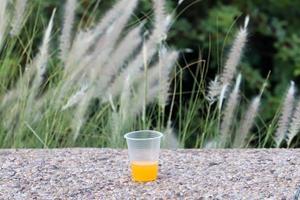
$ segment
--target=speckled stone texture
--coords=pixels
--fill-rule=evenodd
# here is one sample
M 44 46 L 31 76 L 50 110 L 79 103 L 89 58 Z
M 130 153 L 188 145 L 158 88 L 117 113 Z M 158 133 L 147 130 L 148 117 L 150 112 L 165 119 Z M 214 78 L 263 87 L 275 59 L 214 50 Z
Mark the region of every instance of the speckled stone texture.
M 126 150 L 98 149 L 55 149 L 51 150 L 0 150 L 0 199 L 137 199 L 255 199 L 293 199 L 297 189 L 300 185 L 300 150 L 286 150 L 282 149 L 264 150 L 180 150 L 174 151 L 162 150 L 161 155 L 159 177 L 157 181 L 142 184 L 131 181 Z

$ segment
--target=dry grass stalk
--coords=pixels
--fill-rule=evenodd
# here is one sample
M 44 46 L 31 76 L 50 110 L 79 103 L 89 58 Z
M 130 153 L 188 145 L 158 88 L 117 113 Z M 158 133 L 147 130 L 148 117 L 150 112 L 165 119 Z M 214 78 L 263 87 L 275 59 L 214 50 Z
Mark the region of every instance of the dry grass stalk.
M 226 146 L 230 140 L 230 138 L 232 134 L 230 133 L 234 116 L 236 110 L 238 105 L 239 99 L 239 88 L 241 81 L 241 74 L 239 74 L 237 78 L 235 86 L 233 90 L 229 96 L 228 100 L 225 107 L 223 114 L 223 116 L 220 128 L 221 140 L 220 138 L 221 145 L 222 147 L 226 147 Z
M 168 121 L 166 129 L 165 128 L 163 142 L 165 148 L 175 150 L 179 147 L 179 143 L 173 128 L 172 129 L 172 125 L 171 121 Z
M 252 127 L 254 123 L 255 118 L 257 115 L 259 108 L 260 104 L 261 96 L 259 95 L 252 100 L 244 115 L 237 131 L 236 132 L 236 133 L 233 145 L 234 148 L 241 148 L 246 147 L 247 143 L 247 138 Z
M 295 109 L 292 117 L 291 120 L 290 126 L 288 130 L 287 139 L 286 137 L 287 141 L 288 147 L 290 147 L 292 141 L 295 136 L 299 133 L 300 129 L 300 102 L 299 99 Z
M 10 34 L 13 36 L 17 36 L 19 35 L 21 30 L 23 26 L 25 16 L 25 12 L 26 8 L 27 0 L 16 0 L 14 5 L 14 13 L 13 18 L 11 24 L 11 29 Z
M 288 132 L 289 124 L 293 110 L 294 105 L 294 101 L 295 89 L 294 82 L 292 81 L 289 89 L 285 97 L 282 108 L 280 118 L 278 124 L 278 126 L 276 130 L 275 137 L 274 139 L 276 143 L 276 147 L 280 147 L 280 146 L 282 142 L 285 138 L 286 137 Z
M 0 48 L 2 48 L 3 41 L 5 37 L 7 29 L 7 5 L 8 1 L 6 0 L 2 0 L 0 4 L 0 20 L 1 18 L 0 23 Z
M 226 62 L 222 72 L 219 76 L 219 80 L 218 84 L 214 83 L 210 83 L 208 90 L 208 99 L 213 102 L 216 98 L 221 92 L 222 88 L 226 85 L 230 88 L 233 79 L 236 74 L 237 68 L 238 65 L 242 56 L 243 50 L 246 44 L 247 38 L 248 33 L 247 28 L 249 21 L 249 17 L 248 15 L 245 19 L 244 27 L 241 28 L 237 34 L 230 51 Z
M 67 2 L 65 6 L 65 12 L 63 24 L 62 28 L 62 32 L 60 38 L 60 48 L 59 46 L 60 52 L 60 59 L 64 62 L 67 57 L 67 55 L 69 51 L 70 45 L 71 47 L 72 34 L 72 30 L 74 23 L 77 0 L 67 0 Z

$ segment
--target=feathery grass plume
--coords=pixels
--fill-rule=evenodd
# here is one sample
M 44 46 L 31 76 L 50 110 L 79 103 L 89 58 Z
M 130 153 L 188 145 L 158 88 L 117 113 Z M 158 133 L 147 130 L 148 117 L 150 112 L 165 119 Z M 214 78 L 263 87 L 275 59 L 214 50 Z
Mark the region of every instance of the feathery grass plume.
M 280 146 L 282 142 L 285 138 L 288 132 L 289 124 L 291 117 L 293 109 L 294 103 L 295 86 L 293 81 L 291 81 L 291 84 L 289 89 L 285 97 L 282 108 L 281 113 L 280 119 L 279 120 L 277 129 L 275 133 L 275 137 L 274 139 L 276 143 L 276 147 L 280 147 Z
M 294 111 L 290 125 L 289 130 L 288 128 L 287 141 L 288 147 L 290 147 L 292 141 L 295 136 L 299 133 L 300 129 L 300 100 L 298 100 L 298 102 Z
M 33 62 L 27 65 L 24 72 L 21 77 L 18 81 L 15 89 L 11 90 L 12 93 L 15 98 L 14 100 L 20 99 L 25 97 L 27 102 L 24 113 L 27 117 L 31 115 L 32 109 L 38 110 L 37 106 L 32 105 L 38 103 L 34 99 L 39 92 L 39 88 L 43 81 L 47 66 L 48 62 L 49 52 L 48 54 L 49 49 L 49 45 L 51 33 L 53 25 L 53 21 L 55 14 L 56 10 L 54 9 L 43 38 L 42 44 L 41 44 L 38 55 L 34 58 Z M 29 83 L 32 81 L 32 84 Z M 10 118 L 13 119 L 14 117 Z M 33 77 L 33 82 L 32 80 Z
M 122 126 L 120 123 L 122 121 L 121 117 L 119 113 L 115 111 L 112 111 L 109 122 L 111 130 L 111 135 L 109 141 L 110 146 L 116 148 L 117 148 L 120 141 L 120 137 L 122 129 L 121 130 Z
M 238 129 L 237 129 L 233 145 L 234 148 L 239 148 L 246 147 L 247 143 L 247 138 L 250 131 L 254 123 L 255 118 L 257 115 L 259 109 L 261 97 L 261 95 L 259 95 L 252 100 L 243 117 Z
M 39 50 L 39 54 L 37 56 L 34 60 L 34 66 L 36 67 L 37 73 L 33 82 L 33 95 L 37 93 L 37 91 L 36 91 L 42 83 L 45 73 L 46 73 L 49 55 L 49 44 L 51 36 L 51 32 L 52 32 L 54 16 L 55 16 L 56 9 L 54 9 L 43 38 L 42 44 Z
M 6 33 L 7 25 L 7 0 L 2 0 L 0 4 L 0 20 L 1 18 L 0 23 L 0 50 L 2 47 L 3 41 L 5 37 Z
M 88 86 L 87 85 L 83 85 L 80 90 L 70 97 L 68 101 L 62 108 L 62 110 L 65 110 L 78 104 L 82 99 L 83 98 L 84 98 L 86 93 L 88 89 Z
M 122 143 L 121 141 L 123 140 L 122 133 L 123 128 L 127 125 L 127 127 L 131 121 L 132 123 L 132 121 L 128 115 L 129 112 L 131 108 L 130 107 L 131 92 L 130 83 L 130 77 L 127 77 L 125 81 L 122 93 L 120 99 L 120 105 L 118 110 L 117 111 L 115 107 L 112 99 L 110 100 L 111 102 L 111 106 L 113 110 L 109 120 L 109 122 L 111 133 L 110 140 L 109 142 L 111 147 L 118 147 L 118 145 Z
M 136 117 L 138 115 L 143 111 L 144 111 L 145 107 L 146 106 L 151 103 L 155 102 L 156 98 L 159 93 L 159 86 L 154 84 L 154 82 L 157 82 L 157 80 L 155 81 L 150 80 L 152 81 L 149 83 L 149 87 L 145 90 L 145 83 L 142 83 L 136 90 L 135 94 L 132 98 L 130 105 L 131 108 L 128 114 L 129 117 L 132 118 Z M 146 98 L 146 102 L 144 101 Z
M 154 4 L 154 10 L 155 22 L 159 22 L 160 23 L 155 23 L 154 26 L 155 31 L 156 31 L 159 33 L 157 34 L 158 38 L 156 39 L 161 40 L 165 40 L 167 36 L 166 34 L 168 27 L 168 23 L 167 25 L 162 22 L 166 21 L 167 17 L 165 10 L 165 1 L 163 0 L 152 0 Z
M 217 100 L 217 96 L 218 96 L 220 92 L 219 87 L 220 86 L 219 83 L 219 76 L 216 76 L 214 80 L 212 81 L 210 81 L 208 88 L 208 93 L 206 97 L 205 98 L 210 102 L 208 103 L 212 104 Z
M 164 7 L 160 7 L 165 5 L 164 1 L 154 0 L 153 0 L 154 4 L 154 14 L 157 15 L 162 15 L 158 17 L 155 17 L 155 20 L 154 29 L 148 40 L 144 42 L 144 47 L 147 48 L 147 55 L 146 62 L 149 63 L 149 62 L 152 58 L 156 52 L 157 50 L 158 45 L 164 40 L 168 30 L 169 24 L 166 22 L 170 22 L 169 18 L 165 16 L 164 9 Z M 142 51 L 140 51 L 133 60 L 129 62 L 127 66 L 122 72 L 113 82 L 109 87 L 107 90 L 107 94 L 111 94 L 113 97 L 120 93 L 121 89 L 122 91 L 122 86 L 123 82 L 128 75 L 129 74 L 133 77 L 134 77 L 143 70 L 144 66 L 144 56 Z M 163 21 L 158 21 L 158 19 L 163 19 Z
M 159 95 L 161 89 L 159 81 L 159 64 L 157 64 L 149 69 L 147 74 L 146 75 L 147 77 L 142 80 L 141 79 L 142 76 L 140 74 L 140 78 L 136 78 L 134 82 L 139 85 L 137 89 L 134 97 L 132 101 L 131 109 L 130 111 L 132 116 L 135 116 L 140 113 L 143 109 L 145 105 L 145 103 L 148 104 L 155 101 Z M 174 66 L 177 57 L 177 53 L 174 51 L 172 51 L 167 53 L 163 59 L 164 63 L 165 70 L 166 68 L 165 75 L 167 77 L 169 77 L 169 74 Z M 146 102 L 142 101 L 146 98 Z
M 117 3 L 102 19 L 100 23 L 95 28 L 85 31 L 86 32 L 81 31 L 76 35 L 65 62 L 64 77 L 64 83 L 59 92 L 58 99 L 61 101 L 71 88 L 79 82 L 86 82 L 93 87 L 101 85 L 101 87 L 106 87 L 99 83 L 102 80 L 107 80 L 102 72 L 105 61 L 110 59 L 110 54 L 122 30 L 136 5 L 136 0 L 129 3 L 123 0 Z M 100 91 L 92 95 L 105 96 Z M 125 61 L 123 60 L 119 62 Z
M 105 34 L 102 34 L 95 46 L 92 53 L 90 58 L 92 61 L 91 63 L 87 62 L 87 75 L 86 79 L 91 82 L 96 81 L 93 85 L 103 85 L 102 78 L 107 74 L 101 74 L 104 72 L 105 64 L 109 62 L 109 56 L 113 50 L 119 36 L 122 30 L 130 16 L 133 10 L 136 5 L 137 1 L 131 1 L 130 5 L 127 4 L 124 15 L 119 19 L 115 20 L 112 27 L 106 30 Z M 121 73 L 121 75 L 116 78 L 120 80 L 121 86 L 124 82 L 122 75 L 126 77 L 129 75 L 133 77 L 141 70 L 138 67 L 140 62 L 142 67 L 143 65 L 142 52 L 140 51 L 133 61 L 129 62 L 126 70 L 129 70 L 125 73 Z M 149 88 L 149 92 L 143 95 L 147 98 L 147 104 L 154 101 L 158 91 L 158 87 L 154 84 L 158 80 L 152 80 L 150 84 L 155 86 Z M 148 61 L 150 60 L 157 50 L 156 46 L 160 40 L 156 38 L 158 38 L 154 33 L 150 39 L 145 43 L 150 45 L 146 48 L 148 48 L 151 55 Z M 130 110 L 129 114 L 125 113 L 130 117 L 128 118 L 133 117 L 139 114 L 140 108 L 139 104 L 134 101 L 129 103 L 131 103 Z M 91 98 L 96 94 L 101 98 L 101 91 L 93 92 Z M 105 91 L 113 97 L 115 93 L 111 93 L 109 90 Z M 100 51 L 100 56 L 98 52 L 99 52 L 100 47 L 106 51 Z M 76 135 L 78 134 L 79 127 L 77 128 Z M 121 90 L 116 93 L 121 95 Z M 137 90 L 141 93 L 141 87 Z M 90 90 L 96 91 L 96 87 Z M 137 100 L 140 99 L 140 95 Z M 158 31 L 153 30 L 157 33 Z M 73 137 L 76 139 L 77 136 Z M 161 23 L 160 21 L 156 23 Z M 94 56 L 94 60 L 92 59 Z
M 221 136 L 220 141 L 221 145 L 223 148 L 227 146 L 227 145 L 230 140 L 230 136 L 231 136 L 230 132 L 234 115 L 235 112 L 237 108 L 239 100 L 239 89 L 241 81 L 241 74 L 239 74 L 237 78 L 235 86 L 228 99 L 226 105 L 225 110 L 224 110 L 221 124 L 220 131 Z
M 134 53 L 134 52 L 142 42 L 142 39 L 140 35 L 143 24 L 139 25 L 141 26 L 136 27 L 129 32 L 125 37 L 118 45 L 103 69 L 103 76 L 101 80 L 102 85 L 97 86 L 100 88 L 107 87 L 108 83 L 112 80 L 114 75 L 118 74 L 118 73 L 124 64 L 124 61 L 128 60 Z M 100 89 L 100 91 L 102 90 L 104 89 Z
M 130 81 L 130 76 L 128 76 L 125 81 L 124 86 L 124 88 L 121 94 L 120 101 L 120 111 L 122 118 L 122 122 L 121 124 L 125 123 L 124 122 L 127 118 L 127 114 L 131 108 L 130 105 L 129 100 L 130 102 L 131 92 L 130 85 L 131 79 Z
M 158 102 L 162 109 L 164 109 L 168 102 L 170 85 L 169 75 L 170 75 L 172 68 L 173 68 L 178 56 L 178 53 L 174 51 L 169 53 L 166 58 L 164 58 L 164 54 L 168 53 L 166 49 L 163 50 L 160 50 L 159 55 L 160 53 L 158 65 L 159 73 L 158 78 L 159 76 L 159 84 L 158 82 L 160 89 L 158 98 Z
M 165 101 L 160 103 L 164 104 L 168 103 L 167 102 L 169 86 L 169 78 L 168 78 L 171 72 L 174 67 L 178 54 L 179 53 L 173 50 L 170 50 L 165 52 L 161 58 L 161 62 L 156 63 L 155 65 L 150 67 L 147 71 L 147 79 L 151 80 L 155 83 L 153 84 L 158 84 L 160 87 L 160 92 L 161 94 L 163 90 L 164 92 L 165 90 L 164 97 L 159 97 L 158 95 L 158 101 Z M 133 79 L 133 83 L 137 84 L 141 83 L 145 81 L 145 75 L 146 74 L 142 71 L 137 74 L 136 75 L 134 81 Z M 164 79 L 161 83 L 160 81 L 159 74 L 163 74 Z M 163 67 L 162 69 L 160 66 L 161 64 Z M 162 70 L 164 71 L 162 73 L 161 69 Z
M 34 58 L 32 65 L 28 71 L 28 73 L 25 72 L 24 75 L 25 78 L 28 78 L 27 80 L 25 79 L 25 87 L 29 87 L 30 88 L 25 88 L 25 92 L 28 92 L 28 94 L 23 96 L 27 97 L 26 102 L 26 106 L 23 111 L 23 115 L 24 119 L 31 120 L 32 116 L 33 118 L 33 113 L 37 115 L 36 112 L 40 112 L 39 109 L 40 102 L 34 98 L 39 94 L 40 85 L 41 86 L 44 80 L 44 76 L 46 72 L 47 68 L 48 61 L 49 55 L 49 45 L 53 23 L 54 18 L 56 10 L 55 8 L 52 13 L 51 18 L 48 24 L 46 31 L 45 31 L 42 43 L 40 47 L 38 55 Z M 34 79 L 33 77 L 32 85 L 29 85 L 30 80 L 29 79 L 31 74 L 34 74 Z M 12 120 L 15 118 L 19 115 L 17 113 L 12 119 Z M 19 90 L 17 91 L 22 91 L 22 89 L 18 88 Z M 20 124 L 16 125 L 20 127 Z M 18 94 L 21 96 L 23 95 Z M 23 86 L 20 87 L 23 88 Z
M 158 99 L 157 98 L 158 96 L 160 91 L 159 78 L 159 64 L 155 64 L 157 65 L 150 67 L 147 71 L 147 73 L 143 72 L 143 71 L 138 74 L 137 75 L 133 81 L 132 79 L 132 84 L 136 85 L 137 87 L 131 102 L 129 114 L 131 118 L 136 116 L 143 111 L 144 111 L 146 105 L 153 102 Z M 170 51 L 172 52 L 167 52 L 164 56 L 163 60 L 165 64 L 164 66 L 167 70 L 169 74 L 171 70 L 174 65 L 175 60 L 178 54 L 174 51 Z M 170 76 L 166 73 L 166 77 Z
M 143 73 L 144 67 L 144 58 L 143 51 L 140 51 L 135 57 L 133 60 L 129 61 L 128 65 L 127 66 L 115 79 L 110 85 L 107 90 L 107 94 L 109 94 L 113 96 L 114 97 L 120 93 L 122 89 L 123 83 L 125 79 L 128 75 L 131 75 L 131 77 L 134 77 L 138 75 L 136 74 Z M 144 46 L 146 46 L 148 50 L 147 51 L 147 58 L 145 58 L 147 63 L 149 63 L 149 62 L 156 52 L 156 45 L 158 44 L 157 41 L 153 35 L 149 40 L 144 43 Z
M 69 51 L 69 49 L 71 45 L 72 34 L 72 30 L 74 23 L 77 0 L 67 0 L 67 2 L 65 5 L 63 26 L 62 27 L 62 32 L 60 38 L 60 42 L 59 46 L 60 52 L 60 59 L 64 62 L 67 57 L 67 55 Z
M 13 36 L 17 36 L 19 35 L 22 28 L 23 27 L 24 19 L 25 16 L 24 16 L 26 8 L 27 0 L 16 0 L 14 5 L 14 13 L 13 18 L 11 24 L 11 29 L 10 34 Z
M 143 46 L 142 50 L 143 54 L 143 58 L 144 74 L 144 83 L 145 81 L 144 88 L 144 93 L 146 93 L 142 96 L 145 98 L 143 98 L 144 102 L 143 103 L 142 116 L 142 120 L 145 126 L 146 112 L 147 99 L 148 85 L 148 76 L 147 78 L 148 67 L 147 50 L 147 48 L 144 42 L 143 41 Z
M 111 25 L 115 20 L 122 17 L 122 14 L 126 8 L 128 1 L 126 0 L 120 0 L 102 17 L 100 21 L 94 28 L 83 31 L 83 30 L 78 31 L 75 35 L 75 39 L 74 39 L 69 52 L 68 57 L 65 61 L 69 61 L 65 64 L 65 75 L 67 75 L 75 69 L 77 69 L 77 63 L 87 56 L 90 52 L 88 52 L 95 44 L 95 43 Z
M 168 121 L 167 124 L 167 126 L 164 132 L 163 144 L 164 148 L 175 150 L 179 147 L 179 143 L 173 128 L 172 129 L 172 125 L 171 121 Z
M 119 0 L 102 18 L 100 22 L 96 25 L 93 31 L 96 35 L 100 35 L 109 27 L 110 27 L 113 22 L 117 19 L 122 17 L 122 14 L 120 13 L 123 13 L 127 6 L 129 1 L 127 0 Z
M 222 108 L 223 102 L 225 98 L 227 91 L 228 86 L 226 83 L 222 88 L 220 95 L 219 104 L 218 108 L 219 108 L 220 111 Z
M 243 28 L 241 28 L 237 35 L 235 39 L 232 47 L 229 54 L 228 58 L 226 62 L 222 74 L 221 72 L 220 80 L 220 84 L 222 85 L 226 84 L 231 85 L 232 80 L 236 73 L 236 69 L 238 64 L 239 64 L 242 54 L 244 48 L 246 43 L 248 32 L 247 33 L 247 28 L 249 21 L 249 16 L 247 16 L 245 20 L 245 23 Z
M 96 61 L 93 63 L 97 63 L 97 58 L 99 58 L 102 64 L 103 63 L 105 62 L 104 58 L 108 58 L 114 48 L 116 43 L 119 38 L 121 33 L 126 25 L 132 14 L 134 10 L 137 5 L 137 0 L 133 0 L 128 2 L 125 9 L 123 10 L 122 17 L 117 18 L 107 29 L 99 39 L 97 43 L 95 45 L 94 56 L 96 56 Z M 105 49 L 105 51 L 102 50 Z
M 131 90 L 131 80 L 129 75 L 124 82 L 124 86 L 122 92 L 120 96 L 120 105 L 118 111 L 119 112 L 114 112 L 115 116 L 112 116 L 113 127 L 110 128 L 113 130 L 112 134 L 112 146 L 116 146 L 116 145 L 120 144 L 123 139 L 122 134 L 122 130 L 131 125 L 132 122 L 135 121 L 134 117 L 136 117 L 129 114 L 130 113 L 132 104 L 131 103 L 131 95 L 132 97 Z
M 80 133 L 80 131 L 86 120 L 86 116 L 85 115 L 89 105 L 92 95 L 95 91 L 92 89 L 91 89 L 87 91 L 85 95 L 85 98 L 82 98 L 82 99 L 79 103 L 74 112 L 74 116 L 71 123 L 72 126 L 74 131 L 73 136 L 73 141 L 76 141 Z
M 78 83 L 78 79 L 85 74 L 86 74 L 87 70 L 87 69 L 83 70 L 86 66 L 90 59 L 89 50 L 93 45 L 96 39 L 96 38 L 95 34 L 89 34 L 89 32 L 78 31 L 80 32 L 76 35 L 66 60 L 65 61 L 64 73 L 63 78 L 65 80 L 64 84 L 60 90 L 60 94 L 58 99 L 61 99 L 61 96 L 64 96 L 67 92 L 68 88 L 72 87 L 77 81 Z
M 90 64 L 92 68 L 90 71 L 91 80 L 98 79 L 100 83 L 98 84 L 100 85 L 104 85 L 101 82 L 103 76 L 102 75 L 103 70 L 104 72 L 104 67 L 111 67 L 104 64 L 107 62 L 109 62 L 111 53 L 112 53 L 119 38 L 121 33 L 125 27 L 133 12 L 137 4 L 137 0 L 133 0 L 129 2 L 128 3 L 121 18 L 117 19 L 100 39 L 96 44 L 94 53 L 92 55 L 92 61 Z M 102 90 L 98 92 L 102 94 Z M 102 77 L 96 76 L 98 74 Z M 105 48 L 105 51 L 101 50 Z
M 126 0 L 120 0 L 103 16 L 98 24 L 94 28 L 84 31 L 80 30 L 76 35 L 75 33 L 75 38 L 71 46 L 65 66 L 64 75 L 68 76 L 76 73 L 71 73 L 76 70 L 79 71 L 83 68 L 78 69 L 79 63 L 91 53 L 90 50 L 94 48 L 96 40 L 97 42 L 100 38 L 116 19 L 121 18 L 124 11 L 127 7 L 128 1 Z
M 249 17 L 248 15 L 245 19 L 244 27 L 241 28 L 237 34 L 230 51 L 226 62 L 224 68 L 222 72 L 219 76 L 219 84 L 210 84 L 208 90 L 208 94 L 211 95 L 215 95 L 213 96 L 208 96 L 208 99 L 214 100 L 220 93 L 224 85 L 228 85 L 230 88 L 233 79 L 236 73 L 238 64 L 239 64 L 247 39 L 248 31 L 247 33 L 247 28 L 249 21 Z
M 95 85 L 91 83 L 96 82 L 102 87 L 97 89 L 99 96 L 103 96 L 102 90 L 106 89 L 105 88 L 104 83 L 100 82 L 103 80 L 105 82 L 106 79 L 103 73 L 105 67 L 110 67 L 105 65 L 106 62 L 109 62 L 110 56 L 114 49 L 121 32 L 125 26 L 137 4 L 137 0 L 133 0 L 128 3 L 126 7 L 123 11 L 121 18 L 117 18 L 114 22 L 98 40 L 93 46 L 93 51 L 89 52 L 89 54 L 84 56 L 84 59 L 78 63 L 77 62 L 77 66 L 73 71 L 72 67 L 66 70 L 72 75 L 69 75 L 66 73 L 68 77 L 66 77 L 69 85 L 64 87 L 66 88 L 72 85 L 76 82 L 82 79 L 87 79 L 90 84 Z M 83 77 L 83 71 L 86 72 Z
M 109 101 L 109 96 L 111 97 L 111 95 L 107 96 L 107 97 L 100 95 L 103 94 L 99 91 L 103 91 L 111 80 L 112 80 L 113 76 L 117 74 L 124 63 L 124 61 L 128 59 L 133 53 L 133 52 L 138 46 L 141 42 L 141 38 L 139 35 L 141 31 L 141 26 L 138 26 L 129 32 L 116 48 L 116 49 L 112 54 L 109 60 L 105 65 L 102 70 L 102 72 L 101 81 L 98 81 L 97 86 L 99 93 L 98 93 L 100 98 L 103 98 L 104 102 Z M 75 95 L 80 92 L 81 89 L 75 93 Z

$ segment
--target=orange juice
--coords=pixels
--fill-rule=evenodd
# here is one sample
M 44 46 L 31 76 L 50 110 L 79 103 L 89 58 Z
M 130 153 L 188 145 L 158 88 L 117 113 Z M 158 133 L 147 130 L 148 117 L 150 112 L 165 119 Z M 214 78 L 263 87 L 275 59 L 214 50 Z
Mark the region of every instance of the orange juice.
M 158 162 L 146 162 L 136 161 L 132 161 L 131 163 L 131 167 L 132 179 L 135 181 L 147 182 L 148 181 L 153 181 L 157 179 L 158 169 Z

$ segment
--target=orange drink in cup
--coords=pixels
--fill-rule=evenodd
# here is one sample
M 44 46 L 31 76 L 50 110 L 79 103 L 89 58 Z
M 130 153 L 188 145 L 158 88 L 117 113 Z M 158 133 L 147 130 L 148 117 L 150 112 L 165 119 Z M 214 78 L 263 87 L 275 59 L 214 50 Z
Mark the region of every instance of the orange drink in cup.
M 163 135 L 162 133 L 156 131 L 148 130 L 143 130 L 141 131 L 137 131 L 128 133 L 124 136 L 127 142 L 130 164 L 132 180 L 135 181 L 142 182 L 153 181 L 157 179 L 158 173 L 158 165 L 160 146 L 160 141 Z

